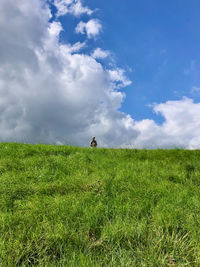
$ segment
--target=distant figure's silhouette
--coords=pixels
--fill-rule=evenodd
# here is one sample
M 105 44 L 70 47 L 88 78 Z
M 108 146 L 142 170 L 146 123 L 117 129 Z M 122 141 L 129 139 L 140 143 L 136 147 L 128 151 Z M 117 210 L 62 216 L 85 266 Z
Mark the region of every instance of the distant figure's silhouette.
M 92 140 L 90 144 L 91 147 L 96 147 L 97 145 L 97 141 L 96 141 L 94 136 L 93 135 Z

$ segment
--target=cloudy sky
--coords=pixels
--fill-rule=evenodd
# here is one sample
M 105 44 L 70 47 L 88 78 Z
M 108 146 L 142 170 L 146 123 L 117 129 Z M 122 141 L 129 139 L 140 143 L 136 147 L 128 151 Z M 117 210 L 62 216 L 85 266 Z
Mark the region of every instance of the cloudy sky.
M 97 0 L 1 0 L 0 5 L 0 141 L 35 143 L 68 144 L 82 146 L 88 146 L 91 136 L 96 135 L 99 146 L 104 147 L 157 148 L 172 148 L 177 147 L 191 149 L 200 149 L 200 55 L 199 51 L 200 37 L 200 18 L 199 14 L 200 6 L 199 0 L 176 0 L 170 1 L 148 0 Z

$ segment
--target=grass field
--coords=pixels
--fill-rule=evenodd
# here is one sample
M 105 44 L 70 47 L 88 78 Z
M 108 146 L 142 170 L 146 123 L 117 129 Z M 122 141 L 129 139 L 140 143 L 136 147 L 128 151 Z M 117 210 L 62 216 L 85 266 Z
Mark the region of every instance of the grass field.
M 0 266 L 124 266 L 200 266 L 200 151 L 170 150 L 153 150 L 103 149 L 80 148 L 67 146 L 32 145 L 1 143 L 0 148 Z

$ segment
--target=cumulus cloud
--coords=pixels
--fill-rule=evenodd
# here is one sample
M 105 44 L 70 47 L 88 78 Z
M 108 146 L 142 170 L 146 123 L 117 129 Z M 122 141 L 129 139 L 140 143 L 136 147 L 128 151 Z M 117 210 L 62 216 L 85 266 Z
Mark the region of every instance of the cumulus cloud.
M 89 38 L 93 38 L 97 36 L 102 30 L 102 26 L 98 19 L 92 19 L 90 20 L 86 23 L 82 21 L 80 21 L 75 30 L 77 34 L 78 33 L 83 34 L 87 34 L 88 39 Z
M 200 148 L 200 126 L 199 121 L 200 103 L 194 103 L 191 99 L 185 98 L 179 101 L 170 101 L 154 106 L 154 111 L 164 116 L 165 121 L 162 125 L 158 125 L 152 120 L 134 121 L 131 116 L 119 111 L 126 95 L 120 90 L 131 83 L 122 69 L 106 69 L 90 55 L 81 54 L 80 50 L 87 44 L 78 42 L 74 44 L 68 43 L 64 44 L 59 42 L 59 37 L 63 27 L 59 21 L 50 22 L 51 14 L 49 7 L 43 0 L 21 0 L 17 2 L 13 0 L 1 0 L 0 19 L 0 30 L 1 34 L 0 53 L 0 141 L 11 141 L 37 143 L 66 143 L 76 145 L 87 146 L 91 136 L 95 135 L 100 146 L 109 147 L 170 147 L 179 146 L 189 148 Z M 65 3 L 73 3 L 66 0 Z
M 117 68 L 118 69 L 108 70 L 108 73 L 111 80 L 112 82 L 113 80 L 113 87 L 119 88 L 128 86 L 129 85 L 132 83 L 125 75 L 125 71 L 123 69 Z
M 159 148 L 179 147 L 191 149 L 200 148 L 200 122 L 199 118 L 200 110 L 200 103 L 194 103 L 192 99 L 188 98 L 183 98 L 182 100 L 176 101 L 167 101 L 166 103 L 156 104 L 154 107 L 154 111 L 161 114 L 165 119 L 164 123 L 160 126 L 156 124 L 153 120 L 143 120 L 135 123 L 134 129 L 139 131 L 140 133 L 133 143 L 133 146 L 138 147 L 149 147 L 154 148 L 161 147 Z
M 91 55 L 93 58 L 98 59 L 103 59 L 109 56 L 110 54 L 110 52 L 106 50 L 102 50 L 101 48 L 96 48 Z
M 83 6 L 81 0 L 54 0 L 54 4 L 57 9 L 57 17 L 63 16 L 67 14 L 71 14 L 75 16 L 79 16 L 84 13 L 90 15 L 94 12 L 93 11 L 87 7 Z
M 59 36 L 63 26 L 58 22 L 48 22 L 51 17 L 49 7 L 38 0 L 21 0 L 18 4 L 13 0 L 2 0 L 0 15 L 0 31 L 2 32 L 0 46 L 1 59 L 0 64 L 0 141 L 13 141 L 37 143 L 53 143 L 58 142 L 79 145 L 87 145 L 89 137 L 98 133 L 100 146 L 117 146 L 126 140 L 128 136 L 136 136 L 137 132 L 127 126 L 130 120 L 129 116 L 118 111 L 124 98 L 124 94 L 115 90 L 113 83 L 107 71 L 91 56 L 77 53 L 84 44 L 78 43 L 74 44 L 59 44 Z M 12 14 L 12 20 L 7 20 L 8 14 Z

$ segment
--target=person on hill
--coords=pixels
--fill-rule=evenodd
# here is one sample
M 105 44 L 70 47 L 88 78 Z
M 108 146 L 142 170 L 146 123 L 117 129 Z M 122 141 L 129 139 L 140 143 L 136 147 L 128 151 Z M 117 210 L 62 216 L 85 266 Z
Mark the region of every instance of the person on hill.
M 92 140 L 90 144 L 91 147 L 97 147 L 97 141 L 96 141 L 94 136 L 93 135 Z

